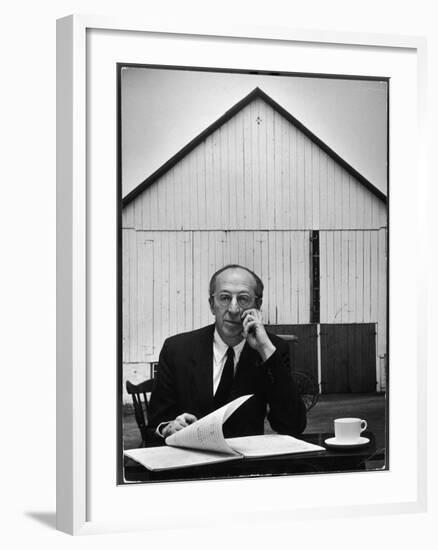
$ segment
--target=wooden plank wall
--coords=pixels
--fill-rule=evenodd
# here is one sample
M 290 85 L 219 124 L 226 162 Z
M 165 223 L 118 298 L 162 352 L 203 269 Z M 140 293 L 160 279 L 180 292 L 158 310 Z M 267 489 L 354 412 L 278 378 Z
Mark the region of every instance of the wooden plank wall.
M 320 231 L 320 317 L 321 323 L 329 324 L 350 323 L 377 323 L 377 361 L 376 366 L 380 380 L 381 389 L 385 387 L 384 372 L 380 372 L 379 358 L 387 354 L 386 332 L 387 312 L 387 263 L 386 228 L 376 230 L 352 230 Z
M 158 231 L 154 232 L 123 230 L 123 335 L 124 339 L 123 362 L 136 363 L 154 361 L 165 338 L 176 333 L 200 327 L 213 321 L 207 304 L 209 278 L 215 270 L 228 263 L 240 263 L 256 271 L 265 283 L 265 297 L 263 309 L 266 323 L 275 324 L 304 324 L 310 322 L 310 231 Z M 386 355 L 386 230 L 375 231 L 320 231 L 320 271 L 321 323 L 329 324 L 348 323 L 377 323 L 377 356 Z
M 302 324 L 310 322 L 309 231 L 320 230 L 321 267 L 321 323 L 359 323 L 374 322 L 378 324 L 377 355 L 386 354 L 386 205 L 298 130 L 262 100 L 258 98 L 221 127 L 125 208 L 123 212 L 123 360 L 125 364 L 140 365 L 156 359 L 164 339 L 169 335 L 199 327 L 213 321 L 207 302 L 208 279 L 215 270 L 229 262 L 240 263 L 254 269 L 266 284 L 264 313 L 266 321 L 273 324 Z
M 321 324 L 320 331 L 321 361 L 322 365 L 321 388 L 322 393 L 367 393 L 376 391 L 376 373 L 374 368 L 376 355 L 376 336 L 374 323 L 362 323 L 338 324 Z
M 181 230 L 246 229 L 250 230 L 323 229 L 376 229 L 386 225 L 386 205 L 339 165 L 292 124 L 276 112 L 261 99 L 257 99 L 212 134 L 194 150 L 126 207 L 124 212 L 123 227 L 147 230 Z
M 208 306 L 208 285 L 211 274 L 227 263 L 238 263 L 254 270 L 263 280 L 265 287 L 263 310 L 265 322 L 272 324 L 309 324 L 310 310 L 310 274 L 309 251 L 310 235 L 308 231 L 153 231 L 139 231 L 124 229 L 123 234 L 123 363 L 143 363 L 157 360 L 164 339 L 171 335 L 203 326 L 214 321 Z

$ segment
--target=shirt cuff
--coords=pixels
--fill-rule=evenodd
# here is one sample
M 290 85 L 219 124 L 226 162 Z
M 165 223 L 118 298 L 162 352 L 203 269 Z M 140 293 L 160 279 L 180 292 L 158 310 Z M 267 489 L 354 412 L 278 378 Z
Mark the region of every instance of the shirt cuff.
M 163 429 L 171 422 L 169 421 L 165 422 L 161 422 L 157 427 L 155 433 L 158 436 L 163 439 L 165 439 L 165 437 L 162 432 L 162 428 Z

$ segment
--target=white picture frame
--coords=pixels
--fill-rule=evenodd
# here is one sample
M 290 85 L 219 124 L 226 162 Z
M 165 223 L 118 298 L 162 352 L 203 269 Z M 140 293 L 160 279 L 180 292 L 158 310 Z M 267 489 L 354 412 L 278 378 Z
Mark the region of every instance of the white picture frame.
M 185 484 L 183 496 L 178 484 L 126 487 L 117 487 L 115 483 L 116 430 L 115 403 L 116 372 L 109 368 L 102 399 L 96 396 L 96 382 L 102 379 L 102 364 L 116 360 L 112 308 L 108 320 L 98 319 L 105 299 L 114 295 L 116 264 L 113 241 L 99 253 L 99 261 L 95 260 L 96 244 L 103 242 L 98 227 L 114 228 L 116 188 L 108 184 L 98 203 L 96 199 L 101 187 L 89 183 L 96 180 L 95 167 L 101 182 L 115 178 L 116 159 L 115 124 L 115 89 L 104 88 L 117 75 L 111 73 L 115 61 L 158 62 L 149 44 L 139 45 L 142 39 L 160 41 L 162 63 L 174 59 L 174 66 L 187 56 L 187 65 L 193 66 L 199 59 L 193 45 L 201 41 L 209 46 L 211 67 L 220 62 L 220 55 L 234 55 L 240 63 L 246 54 L 256 65 L 272 63 L 265 48 L 276 49 L 276 68 L 281 70 L 282 56 L 287 57 L 287 48 L 295 48 L 295 66 L 307 67 L 318 51 L 327 50 L 326 73 L 334 72 L 340 50 L 348 66 L 341 74 L 364 74 L 365 67 L 382 59 L 382 66 L 394 83 L 391 105 L 390 158 L 391 173 L 401 185 L 394 193 L 391 214 L 391 246 L 394 251 L 394 266 L 402 257 L 398 246 L 401 242 L 418 260 L 425 251 L 414 244 L 425 235 L 425 224 L 420 214 L 425 204 L 424 147 L 421 141 L 424 118 L 425 40 L 415 37 L 340 33 L 270 28 L 199 29 L 164 26 L 158 29 L 139 22 L 90 16 L 70 16 L 58 21 L 57 38 L 57 363 L 57 529 L 73 534 L 163 528 L 169 525 L 209 526 L 214 522 L 215 513 L 177 513 L 178 506 L 189 498 L 198 503 L 214 490 L 220 507 L 237 489 L 231 480 Z M 416 314 L 426 301 L 423 287 L 404 302 L 416 320 L 408 329 L 417 336 L 409 341 L 397 321 L 400 306 L 396 299 L 404 285 L 416 285 L 421 265 L 419 260 L 391 282 L 391 313 L 398 336 L 391 348 L 392 361 L 415 364 L 415 369 L 403 368 L 394 374 L 390 404 L 391 447 L 395 462 L 390 472 L 376 472 L 374 489 L 369 476 L 333 475 L 305 480 L 308 488 L 319 482 L 327 495 L 335 486 L 340 498 L 331 504 L 316 492 L 308 503 L 304 497 L 304 479 L 239 480 L 239 499 L 246 505 L 241 513 L 230 507 L 228 514 L 233 521 L 285 518 L 303 519 L 351 515 L 425 511 L 426 507 L 426 403 L 425 399 L 426 373 L 424 320 Z M 93 130 L 106 119 L 111 128 L 97 149 L 89 133 L 94 83 L 109 91 L 101 111 L 93 121 Z M 416 442 L 398 464 L 402 434 L 397 418 L 405 420 L 403 429 L 410 429 Z M 403 233 L 403 211 L 412 201 L 413 194 L 418 206 L 414 213 L 414 236 Z M 403 159 L 405 150 L 397 130 L 404 105 L 411 156 Z M 412 418 L 403 418 L 403 396 L 407 390 L 414 391 Z M 156 507 L 137 515 L 142 490 L 148 492 Z M 269 497 L 283 492 L 284 485 L 292 486 L 297 497 L 273 503 Z M 96 279 L 103 268 L 113 275 L 97 294 Z M 258 506 L 250 505 L 260 488 L 262 484 L 267 503 Z M 97 65 L 92 56 L 102 50 L 107 58 Z M 404 341 L 404 350 L 398 353 L 396 341 Z M 130 510 L 126 503 L 128 490 L 133 504 Z M 405 197 L 409 177 L 411 197 Z M 400 475 L 404 478 L 405 489 L 399 487 Z M 375 487 L 384 488 L 377 499 Z M 110 172 L 99 172 L 101 165 Z

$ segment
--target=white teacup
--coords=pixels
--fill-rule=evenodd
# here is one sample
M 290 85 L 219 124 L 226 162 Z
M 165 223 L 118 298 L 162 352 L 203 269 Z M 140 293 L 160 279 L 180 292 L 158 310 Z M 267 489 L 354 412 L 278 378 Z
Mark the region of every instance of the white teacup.
M 340 442 L 355 442 L 360 438 L 360 434 L 367 428 L 367 423 L 365 420 L 358 418 L 339 418 L 334 420 L 335 438 Z

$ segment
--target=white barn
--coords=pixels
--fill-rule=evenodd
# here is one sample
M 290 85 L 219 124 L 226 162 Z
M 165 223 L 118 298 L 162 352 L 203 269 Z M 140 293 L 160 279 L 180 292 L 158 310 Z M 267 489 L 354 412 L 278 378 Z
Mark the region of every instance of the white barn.
M 296 369 L 308 371 L 317 378 L 322 392 L 379 391 L 385 389 L 387 289 L 387 197 L 355 170 L 295 118 L 257 87 L 123 199 L 122 224 L 123 273 L 122 277 L 123 357 L 124 379 L 138 380 L 150 377 L 150 367 L 157 359 L 164 340 L 170 335 L 200 327 L 213 321 L 208 305 L 208 281 L 213 271 L 229 263 L 240 263 L 254 270 L 265 282 L 264 319 L 277 332 L 298 334 Z

